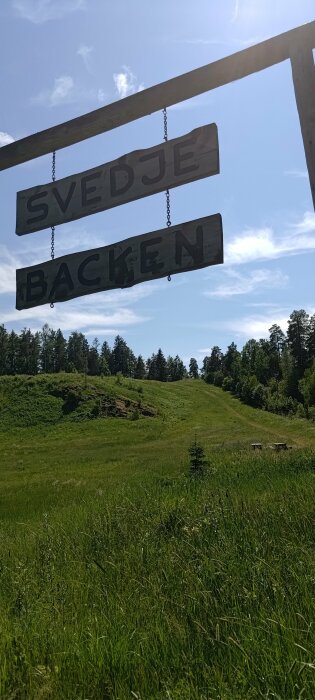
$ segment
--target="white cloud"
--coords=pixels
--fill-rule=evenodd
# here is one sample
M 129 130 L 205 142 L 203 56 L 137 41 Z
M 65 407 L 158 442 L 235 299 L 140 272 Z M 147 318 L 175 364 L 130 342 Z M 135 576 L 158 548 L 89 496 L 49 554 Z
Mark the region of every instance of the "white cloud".
M 63 331 L 82 330 L 93 327 L 93 330 L 101 329 L 105 332 L 106 327 L 112 332 L 113 327 L 119 328 L 137 324 L 149 320 L 145 317 L 141 316 L 130 309 L 120 308 L 115 309 L 113 312 L 106 314 L 100 305 L 91 300 L 89 307 L 86 303 L 84 310 L 80 309 L 80 300 L 76 300 L 67 302 L 66 309 L 63 304 L 55 304 L 54 309 L 50 309 L 45 306 L 19 311 L 13 309 L 2 312 L 0 320 L 4 323 L 12 323 L 21 322 L 31 324 L 34 330 L 39 330 L 47 321 L 53 328 L 59 328 Z
M 14 142 L 15 139 L 9 134 L 5 132 L 0 131 L 0 147 L 2 147 L 11 143 Z
M 246 275 L 240 273 L 234 270 L 228 269 L 226 272 L 226 276 L 230 282 L 220 284 L 216 289 L 204 292 L 204 295 L 210 297 L 224 298 L 232 296 L 252 293 L 262 288 L 268 288 L 284 287 L 288 280 L 288 277 L 279 270 L 258 269 L 250 272 Z
M 71 225 L 65 225 L 62 231 L 57 228 L 55 234 L 55 248 L 56 256 L 60 256 L 68 253 L 84 251 L 108 245 L 109 242 L 102 236 L 88 231 L 83 227 L 80 229 Z M 35 233 L 30 236 L 24 236 L 20 238 L 19 253 L 21 266 L 36 264 L 50 258 L 50 230 Z
M 59 104 L 66 101 L 70 98 L 73 91 L 74 83 L 72 76 L 62 76 L 55 79 L 54 87 L 50 95 L 50 102 L 52 106 Z
M 275 244 L 273 240 L 273 233 L 271 229 L 251 229 L 234 237 L 232 240 L 225 245 L 225 264 L 235 264 L 253 261 L 253 260 L 270 258 L 275 256 Z
M 206 38 L 196 38 L 192 39 L 190 38 L 186 38 L 188 39 L 176 40 L 176 43 L 183 43 L 189 45 L 198 45 L 202 46 L 217 45 L 229 45 L 235 41 L 231 40 L 232 41 L 225 40 Z
M 144 84 L 137 84 L 137 79 L 128 66 L 123 66 L 121 73 L 113 73 L 113 79 L 116 89 L 116 91 L 120 99 L 124 98 L 130 95 L 140 91 L 144 89 Z
M 295 224 L 291 225 L 291 229 L 298 234 L 307 233 L 315 233 L 315 212 L 306 212 L 303 217 L 302 221 Z
M 18 261 L 14 255 L 5 247 L 7 246 L 0 245 L 0 294 L 4 294 L 12 292 L 15 292 L 16 284 L 16 276 L 15 276 L 17 265 L 18 267 Z
M 38 104 L 49 107 L 54 107 L 63 104 L 68 104 L 86 100 L 91 101 L 105 102 L 107 98 L 106 94 L 101 88 L 97 90 L 93 88 L 83 86 L 75 82 L 71 75 L 63 75 L 62 76 L 55 78 L 53 85 L 50 89 L 45 89 L 31 99 L 33 104 Z
M 214 46 L 247 47 L 264 41 L 268 37 L 262 36 L 251 36 L 246 39 L 241 39 L 229 37 L 228 39 L 206 38 L 200 37 L 192 38 L 179 39 L 173 40 L 177 43 L 189 45 L 204 46 Z
M 212 348 L 213 347 L 209 347 L 207 348 L 202 348 L 197 351 L 197 353 L 204 356 L 205 355 L 210 355 Z
M 107 100 L 107 95 L 103 89 L 101 88 L 99 88 L 97 92 L 97 98 L 98 102 L 103 103 L 105 103 Z
M 114 337 L 120 334 L 118 329 L 102 328 L 104 329 L 98 328 L 87 328 L 89 329 L 85 329 L 84 334 L 85 336 L 96 337 L 107 335 L 105 336 L 112 336 Z M 126 333 L 125 329 L 124 331 L 124 335 Z
M 277 309 L 279 308 L 279 304 L 270 302 L 249 302 L 251 303 L 246 303 L 246 306 L 249 307 L 256 308 L 273 309 Z
M 92 46 L 89 46 L 82 44 L 77 51 L 77 53 L 82 59 L 85 66 L 87 70 L 90 70 L 91 66 L 91 60 L 90 62 L 91 54 L 94 49 Z
M 287 328 L 287 324 L 288 316 L 276 315 L 273 318 L 271 314 L 267 316 L 251 317 L 251 316 L 235 319 L 228 321 L 224 324 L 225 329 L 232 331 L 237 336 L 244 336 L 247 338 L 253 338 L 257 340 L 261 338 L 269 338 L 269 329 L 273 324 L 277 324 L 285 332 Z
M 15 13 L 20 18 L 25 19 L 35 24 L 41 24 L 47 21 L 52 20 L 60 19 L 66 15 L 76 11 L 86 9 L 86 0 L 13 0 L 12 6 Z
M 266 314 L 254 315 L 250 315 L 242 317 L 236 317 L 220 323 L 216 323 L 215 327 L 233 332 L 235 338 L 239 337 L 241 338 L 245 337 L 246 339 L 253 338 L 257 340 L 269 337 L 269 329 L 274 324 L 278 324 L 285 333 L 287 329 L 288 319 L 292 311 L 292 308 L 278 308 L 273 311 L 267 309 Z M 306 311 L 310 316 L 314 314 L 315 310 L 315 307 L 304 307 Z M 299 308 L 298 304 L 295 308 Z
M 292 169 L 284 172 L 285 176 L 289 176 L 300 179 L 300 178 L 305 179 L 303 178 L 308 178 L 308 172 L 305 170 Z
M 44 90 L 32 99 L 34 103 L 46 105 L 53 107 L 63 103 L 73 102 L 76 98 L 74 90 L 74 79 L 70 76 L 65 75 L 55 78 L 53 87 L 49 90 Z
M 290 226 L 289 230 L 280 236 L 275 236 L 273 229 L 269 228 L 264 228 L 250 229 L 237 235 L 225 244 L 225 263 L 230 265 L 246 263 L 259 260 L 273 259 L 286 256 L 299 254 L 315 250 L 315 214 L 311 212 L 306 212 L 302 220 L 296 224 Z
M 232 23 L 235 23 L 237 20 L 239 15 L 240 5 L 240 0 L 234 0 L 234 4 L 232 16 Z

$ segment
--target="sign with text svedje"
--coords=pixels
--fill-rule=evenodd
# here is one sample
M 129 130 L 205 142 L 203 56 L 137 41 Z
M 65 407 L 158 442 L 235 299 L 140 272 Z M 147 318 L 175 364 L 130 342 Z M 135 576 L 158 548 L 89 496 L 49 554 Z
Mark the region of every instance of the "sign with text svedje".
M 74 220 L 190 182 L 217 174 L 219 170 L 219 152 L 217 127 L 214 123 L 196 129 L 190 133 L 163 143 L 154 147 L 129 153 L 116 160 L 77 174 L 49 183 L 18 192 L 17 198 L 16 233 L 22 235 Z
M 119 288 L 129 287 L 142 282 L 204 267 L 223 263 L 223 236 L 221 215 L 218 214 L 130 238 L 118 243 L 95 249 L 65 256 L 30 267 L 16 270 L 17 293 L 16 300 L 16 308 L 20 310 L 34 307 L 48 303 L 64 301 L 92 293 Z

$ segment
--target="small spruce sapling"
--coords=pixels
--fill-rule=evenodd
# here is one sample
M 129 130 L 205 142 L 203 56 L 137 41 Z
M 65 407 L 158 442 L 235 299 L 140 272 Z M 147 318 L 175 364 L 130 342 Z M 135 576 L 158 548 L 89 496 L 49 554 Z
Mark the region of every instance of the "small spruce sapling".
M 205 453 L 203 447 L 196 442 L 196 436 L 194 441 L 189 448 L 188 451 L 190 458 L 190 471 L 189 469 L 190 476 L 201 476 L 205 474 L 206 469 L 208 465 L 208 461 L 205 458 Z

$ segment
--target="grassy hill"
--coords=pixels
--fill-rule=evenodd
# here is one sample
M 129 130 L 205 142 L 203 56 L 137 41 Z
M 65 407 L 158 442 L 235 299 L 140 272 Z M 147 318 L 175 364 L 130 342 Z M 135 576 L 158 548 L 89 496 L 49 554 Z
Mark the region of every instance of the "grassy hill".
M 184 381 L 173 384 L 110 378 L 86 378 L 75 375 L 6 378 L 0 379 L 0 628 L 0 698 L 71 698 L 161 700 L 242 700 L 246 698 L 311 699 L 315 697 L 314 656 L 314 533 L 315 425 L 302 419 L 288 419 L 252 409 L 225 393 L 200 381 Z M 208 475 L 200 480 L 188 479 L 188 448 L 195 436 L 203 445 L 209 461 Z M 286 441 L 293 449 L 277 456 L 267 449 L 258 455 L 249 449 L 252 442 Z

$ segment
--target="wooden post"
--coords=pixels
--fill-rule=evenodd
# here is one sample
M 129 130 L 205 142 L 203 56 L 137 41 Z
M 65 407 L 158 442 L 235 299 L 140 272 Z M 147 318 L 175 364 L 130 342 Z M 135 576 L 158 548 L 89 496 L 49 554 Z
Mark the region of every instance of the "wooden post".
M 291 61 L 293 80 L 296 100 L 299 116 L 310 183 L 314 208 L 315 210 L 315 68 L 312 49 L 301 44 L 293 49 L 290 57 Z

